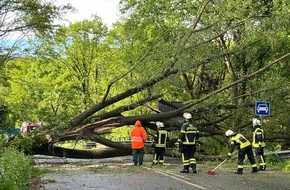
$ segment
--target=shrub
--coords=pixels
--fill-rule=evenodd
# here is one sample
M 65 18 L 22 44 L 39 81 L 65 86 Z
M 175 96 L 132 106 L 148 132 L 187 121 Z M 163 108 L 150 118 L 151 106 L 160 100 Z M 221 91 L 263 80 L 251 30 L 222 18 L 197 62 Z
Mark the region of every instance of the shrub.
M 290 161 L 287 161 L 283 170 L 284 171 L 288 173 L 290 173 Z
M 275 155 L 269 155 L 265 158 L 267 158 L 267 163 L 268 167 L 272 168 L 276 168 L 277 169 L 287 173 L 290 173 L 290 161 L 285 159 L 282 159 Z
M 29 138 L 20 136 L 17 136 L 16 138 L 8 142 L 6 145 L 7 146 L 11 147 L 25 153 L 26 154 L 30 154 L 32 149 L 33 143 L 33 138 Z
M 0 189 L 11 190 L 24 190 L 28 189 L 32 174 L 32 165 L 31 158 L 24 155 L 24 153 L 20 152 L 15 149 L 11 148 L 5 148 L 1 150 L 0 155 Z

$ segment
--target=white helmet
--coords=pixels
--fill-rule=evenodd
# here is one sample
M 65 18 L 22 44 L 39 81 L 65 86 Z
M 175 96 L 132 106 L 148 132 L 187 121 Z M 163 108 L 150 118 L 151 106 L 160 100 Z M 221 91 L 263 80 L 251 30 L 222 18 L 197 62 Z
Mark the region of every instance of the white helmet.
M 255 118 L 253 118 L 253 126 L 261 125 L 261 121 L 259 119 Z
M 188 120 L 192 118 L 192 115 L 189 113 L 185 113 L 184 112 L 183 117 Z
M 162 122 L 158 121 L 157 120 L 156 125 L 158 128 L 163 128 L 164 126 L 164 124 Z
M 227 137 L 235 135 L 235 134 L 236 133 L 231 130 L 227 130 L 225 134 Z

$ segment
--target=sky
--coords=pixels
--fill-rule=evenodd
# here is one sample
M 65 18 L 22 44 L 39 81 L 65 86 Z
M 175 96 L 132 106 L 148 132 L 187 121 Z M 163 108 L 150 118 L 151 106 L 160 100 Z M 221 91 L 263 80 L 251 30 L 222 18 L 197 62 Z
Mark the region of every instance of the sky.
M 66 4 L 70 3 L 71 5 L 77 9 L 77 12 L 73 14 L 69 15 L 66 16 L 65 19 L 68 19 L 68 22 L 73 22 L 80 21 L 86 19 L 90 19 L 92 14 L 95 14 L 100 17 L 106 25 L 110 28 L 114 22 L 118 20 L 118 4 L 120 0 L 49 0 L 55 2 L 57 5 L 62 4 Z
M 111 27 L 112 29 L 112 24 L 118 20 L 118 5 L 120 1 L 121 0 L 45 0 L 45 1 L 54 3 L 57 5 L 64 5 L 69 3 L 74 7 L 77 9 L 76 13 L 71 13 L 70 15 L 66 15 L 63 19 L 69 20 L 65 23 L 61 22 L 61 23 L 57 22 L 57 24 L 61 24 L 68 25 L 70 21 L 71 22 L 81 21 L 85 19 L 91 19 L 91 14 L 95 14 L 100 17 L 110 30 Z M 9 47 L 11 42 L 12 40 L 14 45 L 15 40 L 16 40 L 22 35 L 16 32 L 17 33 L 11 33 L 11 34 L 6 41 L 6 44 L 7 42 Z

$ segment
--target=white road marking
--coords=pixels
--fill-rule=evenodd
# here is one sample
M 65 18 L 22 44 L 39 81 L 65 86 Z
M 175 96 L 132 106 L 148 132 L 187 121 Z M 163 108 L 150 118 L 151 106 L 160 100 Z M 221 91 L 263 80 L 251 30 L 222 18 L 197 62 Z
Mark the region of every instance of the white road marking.
M 165 176 L 170 177 L 174 179 L 178 180 L 189 185 L 196 187 L 200 189 L 207 189 L 203 187 L 193 183 L 187 181 L 183 179 L 180 178 L 186 178 L 183 176 L 171 173 L 169 174 L 166 173 L 158 170 L 152 170 L 154 171 L 157 173 L 161 174 Z M 148 168 L 146 169 L 151 170 L 153 169 Z M 174 175 L 176 176 L 173 176 Z M 179 177 L 176 177 L 177 176 Z

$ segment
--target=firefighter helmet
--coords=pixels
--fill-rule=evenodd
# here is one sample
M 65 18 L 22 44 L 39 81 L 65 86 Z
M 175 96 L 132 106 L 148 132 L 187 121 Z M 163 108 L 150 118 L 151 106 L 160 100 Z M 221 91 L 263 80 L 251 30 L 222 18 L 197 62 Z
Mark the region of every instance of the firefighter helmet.
M 156 125 L 158 128 L 163 128 L 164 126 L 164 124 L 162 122 L 158 121 L 157 120 Z
M 227 137 L 235 135 L 236 133 L 231 130 L 227 130 L 225 134 Z
M 183 117 L 188 120 L 191 119 L 192 119 L 192 115 L 189 113 L 185 113 L 184 112 Z
M 261 121 L 259 119 L 255 118 L 253 118 L 253 126 L 255 126 L 259 125 L 260 126 L 261 125 Z

